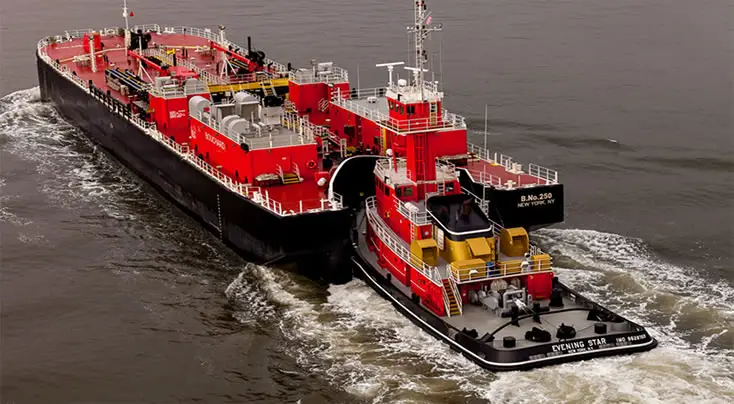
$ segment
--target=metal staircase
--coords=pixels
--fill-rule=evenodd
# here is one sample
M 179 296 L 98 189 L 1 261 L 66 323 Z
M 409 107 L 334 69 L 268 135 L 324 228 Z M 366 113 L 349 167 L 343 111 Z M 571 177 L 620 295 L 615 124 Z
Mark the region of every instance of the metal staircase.
M 296 184 L 302 182 L 302 179 L 300 175 L 300 171 L 297 164 L 293 163 L 292 167 L 292 171 L 286 173 L 280 165 L 276 165 L 280 179 L 282 184 L 286 185 L 291 184 Z
M 274 87 L 272 81 L 268 80 L 260 82 L 262 91 L 263 91 L 264 96 L 272 96 L 276 95 L 276 92 Z
M 447 300 L 448 316 L 457 316 L 462 314 L 462 306 L 458 292 L 455 284 L 450 277 L 442 280 L 445 293 L 444 296 Z
M 284 173 L 284 174 L 282 178 L 282 182 L 284 185 L 301 183 L 301 181 L 297 174 L 292 172 Z
M 425 181 L 425 167 L 424 156 L 425 138 L 425 134 L 421 133 L 415 134 L 415 147 L 416 181 Z
M 329 104 L 330 104 L 328 100 L 324 98 L 323 98 L 319 101 L 318 106 L 318 110 L 321 112 L 327 112 L 325 111 L 329 108 Z

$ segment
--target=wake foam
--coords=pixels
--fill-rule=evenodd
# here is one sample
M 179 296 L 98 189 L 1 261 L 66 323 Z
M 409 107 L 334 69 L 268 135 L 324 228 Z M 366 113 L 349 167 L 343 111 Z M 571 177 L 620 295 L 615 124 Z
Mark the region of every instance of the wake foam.
M 734 352 L 730 340 L 734 327 L 725 319 L 733 301 L 714 302 L 698 297 L 694 291 L 678 295 L 676 284 L 707 291 L 706 282 L 692 276 L 688 270 L 657 260 L 641 241 L 611 234 L 579 230 L 546 230 L 541 233 L 542 243 L 580 264 L 574 269 L 557 269 L 562 281 L 592 299 L 644 325 L 661 344 L 650 352 L 625 356 L 602 358 L 527 371 L 493 374 L 480 368 L 415 326 L 360 280 L 329 288 L 328 295 L 290 274 L 260 267 L 253 272 L 274 308 L 278 307 L 278 324 L 299 364 L 310 371 L 316 372 L 351 394 L 376 402 L 438 402 L 551 403 L 627 402 L 640 403 L 725 403 L 734 400 Z M 699 318 L 697 331 L 682 329 L 688 315 Z M 723 299 L 732 293 L 731 286 L 721 283 L 716 290 Z
M 132 180 L 123 167 L 113 162 L 102 152 L 79 130 L 64 120 L 54 108 L 52 104 L 41 102 L 39 87 L 14 92 L 0 99 L 0 138 L 4 151 L 31 163 L 35 164 L 41 191 L 54 202 L 71 209 L 81 209 L 91 202 L 97 204 L 107 213 L 113 216 L 121 214 L 115 203 L 121 194 L 134 195 L 141 185 Z

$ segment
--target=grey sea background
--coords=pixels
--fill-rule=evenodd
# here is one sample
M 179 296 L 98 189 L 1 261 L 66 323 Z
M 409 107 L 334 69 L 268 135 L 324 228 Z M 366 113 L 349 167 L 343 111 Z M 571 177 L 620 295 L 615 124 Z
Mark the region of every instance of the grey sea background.
M 0 403 L 256 403 L 734 403 L 734 182 L 732 3 L 724 0 L 434 0 L 427 3 L 445 30 L 432 41 L 433 69 L 444 88 L 446 109 L 467 117 L 473 142 L 483 144 L 484 106 L 489 106 L 489 149 L 558 170 L 566 191 L 566 222 L 538 232 L 536 239 L 553 254 L 561 279 L 585 294 L 645 325 L 661 344 L 648 353 L 567 364 L 527 372 L 495 373 L 484 371 L 412 325 L 360 280 L 326 289 L 292 272 L 247 263 L 92 143 L 49 104 L 40 101 L 35 64 L 37 40 L 70 29 L 124 25 L 120 1 L 5 0 L 0 7 Z M 129 0 L 133 24 L 183 25 L 214 29 L 224 23 L 229 39 L 244 45 L 247 36 L 272 59 L 307 67 L 312 57 L 348 68 L 354 87 L 384 86 L 388 75 L 374 64 L 408 59 L 411 50 L 405 28 L 412 20 L 412 1 L 261 1 Z

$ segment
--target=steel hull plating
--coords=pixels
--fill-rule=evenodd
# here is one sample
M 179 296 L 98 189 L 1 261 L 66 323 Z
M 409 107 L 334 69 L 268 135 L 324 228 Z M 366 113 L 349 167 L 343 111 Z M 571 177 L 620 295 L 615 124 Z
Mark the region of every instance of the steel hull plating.
M 487 212 L 490 219 L 506 228 L 517 227 L 523 227 L 529 231 L 540 229 L 564 221 L 564 193 L 563 184 L 541 185 L 527 188 L 503 189 L 496 189 L 473 181 L 466 170 L 459 169 L 461 186 L 477 196 L 490 201 Z
M 86 132 L 90 138 L 152 185 L 164 196 L 175 203 L 245 258 L 262 262 L 295 262 L 304 271 L 313 277 L 336 283 L 348 281 L 351 277 L 350 266 L 347 262 L 349 231 L 353 221 L 353 214 L 347 209 L 287 216 L 280 216 L 229 190 L 192 165 L 185 161 L 121 116 L 112 112 L 102 103 L 38 58 L 37 67 L 42 100 L 53 101 L 60 113 Z
M 557 344 L 548 343 L 526 348 L 507 350 L 496 349 L 480 341 L 453 327 L 421 306 L 399 290 L 364 257 L 358 245 L 356 230 L 352 235 L 355 255 L 352 259 L 355 266 L 356 275 L 362 278 L 383 297 L 392 303 L 398 311 L 424 330 L 480 366 L 491 371 L 502 371 L 525 370 L 557 364 L 607 356 L 626 354 L 651 350 L 657 346 L 657 341 L 643 329 L 624 335 L 615 335 L 615 341 L 604 347 L 594 346 L 593 338 L 573 340 L 575 349 L 559 350 Z M 562 285 L 561 286 L 567 291 L 575 294 L 579 299 L 584 298 Z

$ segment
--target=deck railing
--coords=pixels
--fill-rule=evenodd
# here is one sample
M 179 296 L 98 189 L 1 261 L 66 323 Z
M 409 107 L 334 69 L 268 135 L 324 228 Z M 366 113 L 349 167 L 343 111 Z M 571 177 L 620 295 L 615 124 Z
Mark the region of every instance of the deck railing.
M 442 292 L 442 296 L 444 304 L 445 312 L 447 317 L 451 317 L 450 307 L 449 304 L 449 300 L 447 292 L 445 288 L 441 287 Z
M 420 211 L 418 207 L 415 207 L 416 210 L 412 209 L 406 202 L 402 201 L 396 197 L 393 197 L 394 202 L 396 205 L 396 210 L 404 217 L 409 220 L 413 223 L 417 225 L 426 225 L 431 223 L 430 217 L 426 211 Z
M 456 301 L 458 309 L 460 314 L 463 314 L 463 304 L 462 300 L 457 284 L 453 278 L 449 276 L 449 283 L 450 285 Z
M 366 107 L 344 96 L 338 88 L 332 93 L 331 102 L 358 115 L 373 121 L 380 126 L 390 130 L 394 132 L 403 134 L 428 130 L 445 129 L 465 129 L 466 125 L 465 118 L 447 111 L 443 110 L 439 118 L 396 119 L 380 112 L 376 109 Z M 352 93 L 358 91 L 361 97 L 361 90 L 352 90 Z M 368 89 L 367 91 L 376 91 L 376 89 Z
M 330 84 L 348 82 L 348 71 L 337 66 L 332 66 L 329 71 L 323 72 L 315 71 L 311 69 L 303 69 L 289 72 L 289 80 L 297 84 L 325 83 Z
M 468 143 L 468 152 L 474 154 L 479 159 L 493 165 L 502 165 L 508 172 L 512 173 L 519 172 L 523 166 L 514 162 L 512 157 L 504 154 L 492 153 L 488 150 L 472 143 Z M 530 183 L 517 184 L 518 187 L 540 185 L 547 185 L 558 184 L 558 172 L 554 170 L 543 167 L 533 163 L 528 164 L 528 175 L 534 177 L 537 181 Z M 500 187 L 505 187 L 501 183 L 500 179 L 495 180 L 494 178 L 483 176 L 484 179 L 492 182 L 480 181 L 493 186 L 498 182 Z M 473 177 L 476 171 L 471 171 Z
M 201 79 L 208 84 L 221 84 L 218 76 L 210 73 L 189 60 L 182 58 L 177 59 L 177 64 L 187 68 L 198 74 Z M 174 61 L 160 48 L 149 48 L 142 51 L 142 54 L 146 56 L 155 56 L 172 66 Z
M 237 182 L 227 175 L 197 157 L 193 150 L 189 150 L 187 146 L 179 144 L 157 130 L 155 123 L 146 121 L 135 115 L 127 113 L 122 109 L 112 107 L 112 103 L 104 94 L 90 91 L 88 83 L 72 73 L 65 65 L 61 65 L 49 57 L 45 49 L 49 42 L 46 38 L 38 42 L 38 54 L 46 63 L 79 87 L 89 95 L 110 106 L 110 110 L 116 113 L 136 126 L 144 133 L 148 135 L 177 155 L 183 160 L 195 167 L 226 188 L 249 199 L 270 211 L 280 216 L 286 216 L 298 213 L 293 211 L 284 211 L 280 202 L 270 199 L 267 190 L 263 193 L 261 188 L 251 186 Z M 331 199 L 322 199 L 320 208 L 307 210 L 309 212 L 316 212 L 330 210 L 339 210 L 343 208 L 341 195 L 331 192 Z
M 395 162 L 390 158 L 377 160 L 374 171 L 375 175 L 382 179 L 386 177 L 394 184 L 403 183 L 414 183 L 410 178 L 410 171 L 407 167 L 407 163 L 405 159 L 399 159 Z
M 524 274 L 548 272 L 552 272 L 552 265 L 550 261 L 517 260 L 504 263 L 496 263 L 492 266 L 480 266 L 468 268 L 458 268 L 451 264 L 446 264 L 446 268 L 452 278 L 458 283 L 468 283 L 514 276 Z
M 528 173 L 532 176 L 539 179 L 545 181 L 545 184 L 558 184 L 558 172 L 554 170 L 545 167 L 530 163 L 528 167 Z
M 366 207 L 367 217 L 372 228 L 379 239 L 394 253 L 407 264 L 419 272 L 436 285 L 443 288 L 441 277 L 436 267 L 430 266 L 423 262 L 421 258 L 414 255 L 404 246 L 404 242 L 390 230 L 388 226 L 383 223 L 376 211 L 376 207 L 375 196 L 366 199 Z
M 133 26 L 132 30 L 136 32 L 140 30 L 143 32 L 155 32 L 161 34 L 171 34 L 190 35 L 200 37 L 217 43 L 227 48 L 231 45 L 236 48 L 242 49 L 246 53 L 246 49 L 230 41 L 226 40 L 222 43 L 218 34 L 208 29 L 203 29 L 194 27 L 180 26 L 166 26 L 162 28 L 159 24 L 145 24 Z M 47 39 L 53 38 L 56 40 L 65 38 L 81 38 L 85 34 L 95 31 L 91 29 L 80 29 L 76 30 L 66 30 L 63 34 L 46 38 Z M 266 65 L 270 65 L 272 71 L 285 74 L 288 70 L 287 67 L 277 62 L 266 57 L 264 61 Z M 120 33 L 123 28 L 117 27 L 108 27 L 96 31 L 106 36 L 116 35 Z

